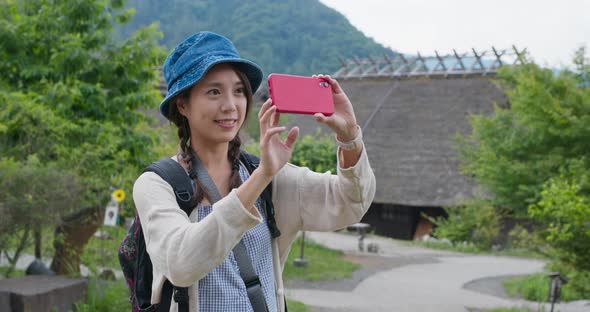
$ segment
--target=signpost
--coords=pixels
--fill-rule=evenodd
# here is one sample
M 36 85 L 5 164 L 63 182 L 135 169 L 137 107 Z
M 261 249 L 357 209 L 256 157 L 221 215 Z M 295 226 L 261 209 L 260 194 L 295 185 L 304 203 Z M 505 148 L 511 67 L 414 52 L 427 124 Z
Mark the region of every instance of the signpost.
M 119 207 L 121 202 L 125 199 L 125 192 L 121 189 L 116 189 L 111 195 L 111 199 L 106 207 L 104 219 L 103 225 L 107 226 L 116 226 L 118 218 Z

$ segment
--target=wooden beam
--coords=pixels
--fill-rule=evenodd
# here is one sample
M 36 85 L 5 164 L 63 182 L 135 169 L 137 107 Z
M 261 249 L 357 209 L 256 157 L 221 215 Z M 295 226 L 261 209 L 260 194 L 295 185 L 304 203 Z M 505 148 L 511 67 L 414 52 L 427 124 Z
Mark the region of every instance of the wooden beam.
M 466 56 L 465 55 L 464 53 L 463 56 L 459 56 L 455 49 L 453 49 L 453 51 L 454 55 L 457 60 L 457 62 L 453 67 L 454 70 L 456 66 L 456 64 L 459 64 L 462 70 L 464 70 L 466 69 L 462 61 L 462 57 Z
M 437 65 L 435 66 L 433 70 L 436 70 L 439 65 L 441 65 L 441 66 L 446 73 L 447 69 L 445 65 L 444 66 L 444 61 L 439 55 L 437 51 L 435 49 L 435 54 L 438 61 Z
M 340 63 L 343 68 L 347 68 L 348 67 L 347 64 L 341 56 L 339 54 L 338 59 Z
M 417 57 L 416 59 L 420 61 L 421 65 L 417 65 L 412 71 L 412 73 L 415 73 L 421 70 L 426 73 L 428 74 L 429 72 L 424 59 L 418 51 L 417 53 Z
M 503 64 L 501 58 L 505 53 L 506 52 L 505 50 L 501 53 L 499 54 L 495 48 L 496 47 L 492 46 L 492 49 L 496 57 L 496 61 L 491 65 L 493 66 L 497 61 L 499 64 L 499 66 L 503 66 Z
M 515 46 L 516 45 L 512 45 L 513 50 L 515 53 L 517 57 L 517 60 L 523 65 L 527 63 L 526 58 L 526 48 L 519 52 Z M 516 64 L 516 61 L 513 63 Z
M 475 67 L 476 63 L 478 64 L 480 65 L 482 71 L 485 71 L 485 68 L 482 62 L 481 63 L 481 58 L 483 55 L 483 53 L 480 55 L 476 52 L 474 48 L 472 48 L 472 50 L 476 59 L 476 61 L 477 62 L 472 65 L 471 70 L 475 69 Z

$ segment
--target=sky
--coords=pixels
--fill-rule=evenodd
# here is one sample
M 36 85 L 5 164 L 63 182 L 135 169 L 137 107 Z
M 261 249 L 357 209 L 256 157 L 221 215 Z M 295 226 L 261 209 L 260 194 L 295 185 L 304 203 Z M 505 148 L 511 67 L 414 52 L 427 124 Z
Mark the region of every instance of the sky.
M 571 67 L 574 52 L 578 47 L 585 45 L 590 58 L 590 0 L 497 0 L 491 1 L 467 0 L 321 0 L 319 1 L 341 13 L 359 30 L 379 43 L 401 53 L 414 54 L 419 51 L 422 56 L 434 55 L 436 49 L 440 55 L 451 54 L 454 48 L 459 53 L 470 52 L 472 48 L 479 52 L 485 50 L 490 50 L 493 45 L 497 50 L 510 49 L 514 45 L 520 50 L 526 48 L 533 60 L 540 65 L 558 68 Z

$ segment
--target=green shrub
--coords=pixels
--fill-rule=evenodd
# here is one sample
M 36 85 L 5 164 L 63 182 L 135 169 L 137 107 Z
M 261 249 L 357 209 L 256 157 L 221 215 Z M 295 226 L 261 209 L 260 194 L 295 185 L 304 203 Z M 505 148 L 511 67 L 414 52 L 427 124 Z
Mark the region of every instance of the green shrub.
M 529 231 L 524 227 L 517 224 L 508 234 L 508 241 L 505 250 L 508 252 L 517 253 L 531 257 L 537 257 L 550 258 L 553 253 L 553 249 L 541 236 L 538 230 Z
M 125 228 L 118 226 L 113 227 L 105 226 L 101 226 L 98 230 L 106 236 L 102 238 L 94 236 L 91 237 L 88 243 L 84 248 L 81 258 L 82 264 L 86 265 L 92 272 L 98 272 L 98 267 L 106 267 L 116 269 L 120 269 L 120 266 L 118 258 L 118 249 L 126 234 Z
M 590 271 L 583 270 L 579 270 L 569 265 L 562 262 L 555 262 L 550 265 L 550 270 L 553 272 L 558 272 L 567 277 L 569 280 L 567 284 L 563 285 L 562 292 L 562 298 L 567 301 L 576 300 L 590 300 Z
M 544 185 L 541 194 L 541 200 L 536 204 L 530 205 L 529 211 L 530 216 L 543 223 L 546 227 L 542 234 L 543 238 L 555 249 L 556 253 L 555 257 L 558 261 L 571 266 L 574 270 L 590 271 L 590 204 L 586 196 L 580 193 L 581 184 L 575 174 L 569 175 L 562 175 L 558 178 L 551 179 Z
M 116 281 L 106 281 L 94 278 L 90 278 L 88 282 L 88 291 L 86 300 L 75 305 L 74 311 L 79 312 L 104 312 L 125 311 L 129 311 L 131 307 L 129 299 L 129 291 L 123 279 Z
M 547 301 L 549 288 L 549 279 L 543 273 L 515 278 L 504 282 L 504 286 L 507 294 L 513 297 L 518 297 L 533 301 Z
M 481 200 L 468 202 L 465 206 L 451 207 L 445 208 L 448 214 L 448 218 L 437 218 L 433 220 L 436 225 L 434 235 L 438 238 L 446 238 L 455 244 L 465 242 L 469 242 L 481 249 L 489 249 L 499 232 L 499 227 L 500 217 L 491 205 L 486 202 Z
M 539 273 L 509 280 L 503 283 L 506 291 L 510 296 L 523 298 L 527 300 L 543 302 L 548 300 L 550 279 L 547 277 L 548 273 Z M 586 300 L 590 299 L 590 272 L 570 271 L 561 265 L 552 264 L 551 271 L 559 272 L 566 276 L 569 280 L 567 284 L 562 284 L 561 297 L 562 301 Z

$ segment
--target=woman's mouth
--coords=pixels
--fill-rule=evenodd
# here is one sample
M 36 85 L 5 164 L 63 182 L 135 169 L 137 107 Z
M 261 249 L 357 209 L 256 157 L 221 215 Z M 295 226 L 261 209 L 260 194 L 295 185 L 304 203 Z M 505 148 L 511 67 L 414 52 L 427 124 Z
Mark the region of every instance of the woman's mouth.
M 221 119 L 219 120 L 215 120 L 215 123 L 222 128 L 226 129 L 230 129 L 234 127 L 235 127 L 236 123 L 237 123 L 237 119 Z

